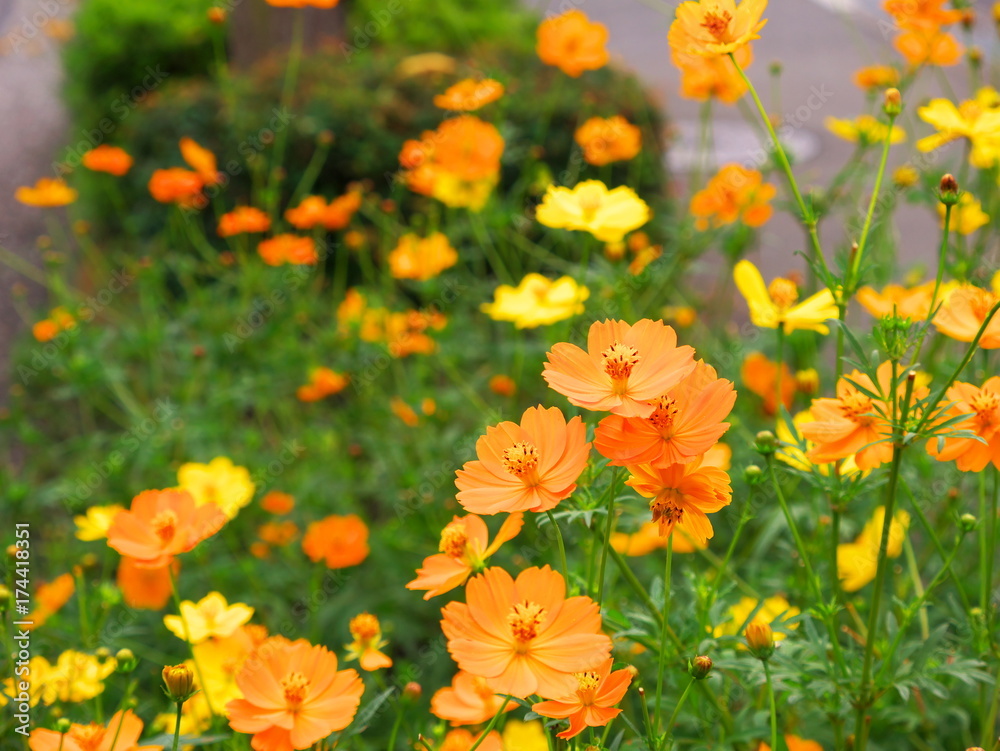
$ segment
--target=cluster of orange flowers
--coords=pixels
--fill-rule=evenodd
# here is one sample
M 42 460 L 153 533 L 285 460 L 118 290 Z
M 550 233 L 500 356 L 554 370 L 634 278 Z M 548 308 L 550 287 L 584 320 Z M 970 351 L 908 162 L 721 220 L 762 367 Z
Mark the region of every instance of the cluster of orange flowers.
M 912 66 L 928 65 L 949 66 L 957 63 L 962 59 L 963 47 L 945 28 L 964 19 L 966 11 L 942 7 L 947 0 L 885 0 L 884 8 L 893 18 L 900 31 L 894 41 L 894 46 Z
M 362 341 L 384 344 L 391 356 L 400 358 L 415 354 L 432 354 L 438 348 L 435 340 L 428 335 L 427 331 L 440 331 L 447 325 L 447 317 L 436 311 L 411 310 L 404 312 L 394 312 L 382 307 L 372 307 L 363 293 L 355 289 L 349 289 L 337 311 L 341 335 L 347 336 L 355 330 Z
M 58 307 L 49 312 L 49 317 L 35 323 L 32 328 L 32 333 L 35 339 L 40 342 L 47 342 L 56 338 L 60 333 L 73 329 L 77 324 L 75 317 L 63 307 Z

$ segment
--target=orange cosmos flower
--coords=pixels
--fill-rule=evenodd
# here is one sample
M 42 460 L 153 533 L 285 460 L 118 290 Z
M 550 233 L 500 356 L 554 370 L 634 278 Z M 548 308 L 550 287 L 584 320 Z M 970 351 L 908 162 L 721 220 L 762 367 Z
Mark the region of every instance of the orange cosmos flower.
M 424 239 L 415 234 L 409 233 L 401 237 L 397 245 L 389 254 L 387 258 L 392 276 L 398 279 L 410 279 L 425 281 L 433 278 L 458 261 L 458 254 L 450 244 L 446 235 L 438 231 Z
M 650 521 L 642 524 L 637 532 L 630 534 L 616 532 L 612 534 L 610 542 L 612 547 L 620 554 L 632 557 L 638 557 L 646 555 L 660 549 L 665 549 L 672 537 L 673 554 L 686 554 L 705 549 L 708 545 L 696 542 L 682 529 L 678 528 L 671 538 L 661 536 L 658 522 Z
M 433 714 L 441 719 L 449 721 L 453 726 L 482 724 L 487 722 L 503 708 L 504 713 L 518 706 L 516 702 L 506 701 L 492 689 L 484 678 L 474 676 L 464 671 L 460 671 L 453 677 L 451 686 L 438 690 L 431 699 L 430 709 Z
M 747 91 L 748 87 L 731 61 L 724 57 L 709 57 L 685 54 L 673 48 L 671 54 L 673 62 L 681 71 L 681 95 L 687 98 L 703 101 L 713 97 L 726 104 L 733 104 L 742 98 Z M 752 45 L 747 44 L 733 52 L 740 67 L 745 70 L 753 63 Z
M 372 671 L 393 666 L 392 660 L 380 650 L 388 644 L 388 640 L 383 640 L 380 624 L 378 618 L 370 613 L 364 612 L 350 620 L 349 629 L 354 641 L 345 647 L 348 650 L 346 660 L 359 660 L 361 668 L 367 671 Z
M 544 367 L 543 377 L 552 389 L 566 396 L 572 404 L 594 411 L 608 411 L 624 417 L 649 417 L 656 408 L 655 400 L 669 391 L 694 370 L 694 349 L 689 346 L 677 347 L 675 330 L 658 320 L 642 319 L 632 326 L 623 321 L 594 322 L 588 332 L 588 351 L 569 343 L 556 343 L 547 355 L 548 360 Z
M 627 668 L 612 672 L 613 658 L 609 658 L 596 669 L 576 674 L 578 685 L 575 691 L 558 699 L 539 702 L 532 705 L 532 711 L 545 717 L 564 719 L 569 719 L 569 727 L 556 735 L 560 738 L 568 739 L 580 734 L 588 727 L 601 727 L 606 725 L 621 713 L 621 709 L 614 708 L 623 698 L 633 678 Z
M 892 431 L 889 417 L 892 413 L 891 404 L 881 399 L 873 399 L 860 391 L 853 382 L 874 393 L 892 398 L 892 362 L 886 361 L 877 368 L 877 385 L 866 375 L 856 370 L 841 379 L 837 385 L 837 398 L 814 399 L 810 410 L 816 421 L 800 426 L 800 435 L 817 445 L 806 454 L 808 459 L 816 463 L 824 463 L 845 459 L 853 454 L 858 468 L 863 471 L 876 468 L 892 459 L 893 449 L 890 439 Z M 913 401 L 924 398 L 928 392 L 927 387 L 919 386 L 913 389 Z M 899 385 L 895 398 L 900 402 L 906 383 Z
M 338 393 L 346 388 L 350 381 L 348 376 L 325 367 L 319 367 L 311 370 L 309 376 L 309 383 L 298 388 L 296 394 L 299 400 L 305 402 L 314 402 Z
M 771 217 L 773 210 L 769 203 L 776 194 L 775 186 L 764 182 L 760 172 L 744 168 L 738 164 L 727 164 L 721 168 L 704 189 L 695 194 L 691 201 L 690 212 L 696 219 L 696 227 L 703 232 L 711 226 L 715 228 L 740 221 L 747 226 L 755 228 L 763 226 Z
M 900 27 L 909 29 L 920 28 L 934 28 L 959 22 L 963 15 L 961 10 L 941 8 L 948 0 L 885 0 L 883 7 L 885 11 L 891 15 Z
M 523 512 L 514 512 L 505 520 L 492 544 L 488 542 L 488 528 L 480 517 L 473 514 L 462 517 L 456 516 L 442 531 L 438 554 L 425 558 L 422 568 L 417 570 L 417 578 L 405 585 L 410 590 L 427 590 L 424 599 L 428 600 L 437 595 L 445 593 L 463 585 L 472 574 L 481 572 L 485 567 L 486 560 L 506 542 L 514 538 L 523 526 Z
M 322 196 L 309 196 L 302 200 L 298 207 L 286 210 L 285 217 L 295 228 L 302 230 L 309 230 L 319 226 L 331 231 L 342 229 L 348 225 L 355 212 L 359 209 L 362 201 L 362 195 L 360 191 L 352 190 L 334 199 L 328 205 Z
M 444 93 L 434 97 L 434 105 L 445 110 L 469 112 L 474 111 L 501 98 L 504 92 L 504 85 L 497 81 L 492 79 L 477 80 L 469 78 L 450 86 Z
M 788 751 L 823 751 L 823 745 L 815 741 L 804 739 L 798 736 L 786 733 L 783 737 Z M 771 751 L 770 745 L 762 741 L 759 744 L 756 751 Z
M 504 374 L 496 374 L 490 378 L 488 386 L 492 392 L 500 396 L 509 397 L 513 396 L 517 390 L 517 386 L 515 381 L 511 377 Z
M 577 129 L 574 136 L 575 142 L 583 148 L 585 160 L 592 165 L 601 166 L 614 162 L 630 160 L 640 153 L 642 142 L 641 130 L 627 121 L 624 117 L 617 115 L 610 118 L 592 117 Z
M 855 72 L 853 78 L 855 85 L 866 91 L 881 90 L 899 85 L 900 79 L 899 71 L 895 67 L 884 65 L 874 65 L 861 68 Z
M 964 51 L 963 46 L 949 33 L 939 28 L 916 28 L 905 31 L 896 37 L 894 41 L 894 46 L 901 55 L 913 66 L 927 65 L 946 66 L 954 65 L 961 61 Z
M 469 751 L 478 740 L 482 734 L 476 734 L 464 728 L 459 728 L 448 731 L 437 751 Z M 503 746 L 500 735 L 496 731 L 492 731 L 478 744 L 477 751 L 503 751 Z
M 281 234 L 267 240 L 261 241 L 258 245 L 258 253 L 265 263 L 271 266 L 280 266 L 285 264 L 300 265 L 316 265 L 319 261 L 314 238 L 297 236 L 290 234 Z
M 933 280 L 915 287 L 909 288 L 893 284 L 888 285 L 879 292 L 868 286 L 859 289 L 856 296 L 858 301 L 871 315 L 880 318 L 895 314 L 918 322 L 926 320 L 930 312 L 930 307 L 935 285 Z M 953 282 L 945 282 L 940 286 L 935 306 L 947 300 L 958 284 Z
M 306 749 L 333 732 L 346 728 L 353 720 L 365 687 L 355 669 L 338 671 L 337 656 L 322 646 L 314 646 L 303 640 L 287 643 L 268 640 L 258 650 L 256 659 L 249 659 L 236 677 L 236 682 L 244 698 L 229 701 L 224 708 L 231 728 L 239 732 L 254 734 L 251 744 L 255 751 L 285 751 Z
M 772 415 L 777 413 L 778 398 L 778 365 L 761 353 L 755 352 L 747 356 L 741 367 L 741 380 L 750 391 L 763 399 L 763 407 L 765 414 Z M 797 388 L 797 382 L 786 363 L 782 363 L 780 384 L 781 392 L 781 400 L 786 409 L 791 408 Z
M 766 23 L 761 17 L 767 6 L 767 0 L 743 0 L 738 4 L 733 0 L 689 0 L 679 5 L 668 35 L 671 49 L 684 54 L 716 57 L 733 53 L 759 37 L 758 33 Z
M 515 580 L 504 570 L 494 567 L 473 578 L 466 587 L 466 603 L 453 602 L 442 609 L 442 628 L 447 639 L 449 652 L 462 670 L 484 678 L 497 693 L 523 698 L 535 693 L 545 696 L 565 696 L 577 688 L 575 673 L 591 669 L 610 657 L 611 639 L 601 632 L 600 608 L 587 596 L 565 598 L 565 584 L 562 575 L 546 566 L 525 569 Z
M 479 514 L 524 511 L 542 512 L 550 510 L 575 491 L 577 479 L 586 465 L 591 444 L 586 441 L 586 427 L 579 416 L 568 421 L 557 407 L 546 409 L 539 406 L 526 409 L 519 425 L 508 420 L 487 428 L 487 433 L 479 438 L 476 445 L 478 460 L 469 461 L 456 473 L 457 499 L 466 510 Z
M 645 418 L 610 415 L 602 420 L 595 431 L 594 445 L 600 453 L 609 459 L 612 466 L 647 463 L 662 466 L 691 461 L 709 450 L 728 429 L 730 423 L 722 422 L 735 404 L 736 394 L 732 382 L 718 378 L 715 369 L 699 360 L 694 370 L 676 386 L 654 401 L 654 412 Z
M 946 400 L 953 403 L 943 417 L 953 417 L 959 415 L 968 415 L 967 419 L 950 427 L 952 431 L 966 430 L 975 434 L 976 438 L 953 437 L 944 439 L 932 438 L 927 445 L 928 453 L 941 461 L 955 460 L 958 470 L 977 472 L 982 471 L 991 462 L 1000 470 L 1000 377 L 995 376 L 988 379 L 981 388 L 968 383 L 957 382 L 946 392 Z
M 296 538 L 299 532 L 299 527 L 292 521 L 286 520 L 281 522 L 269 522 L 262 525 L 258 529 L 258 536 L 260 540 L 267 544 L 281 547 L 286 545 Z
M 199 175 L 206 186 L 214 185 L 219 182 L 216 157 L 212 152 L 201 146 L 191 138 L 185 137 L 180 140 L 179 144 L 182 157 L 187 164 Z
M 495 126 L 468 114 L 443 121 L 436 131 L 436 139 L 433 155 L 435 164 L 442 169 L 464 180 L 472 181 L 492 177 L 499 171 L 501 158 L 504 147 L 504 140 Z
M 200 207 L 206 202 L 201 192 L 205 186 L 204 179 L 197 173 L 181 168 L 157 169 L 149 180 L 148 187 L 150 193 L 155 200 L 162 203 L 173 203 L 190 208 Z
M 135 559 L 122 555 L 117 572 L 116 579 L 117 584 L 122 593 L 124 603 L 131 608 L 139 609 L 162 610 L 170 601 L 172 593 L 171 574 L 166 565 L 154 568 L 142 565 Z M 172 565 L 175 578 L 180 569 L 180 560 L 175 558 Z
M 292 495 L 281 491 L 271 490 L 261 499 L 261 507 L 270 514 L 281 515 L 289 513 L 295 507 L 295 500 Z
M 39 585 L 35 593 L 35 609 L 24 619 L 32 624 L 23 627 L 29 631 L 41 626 L 64 606 L 72 596 L 75 591 L 75 581 L 73 575 L 69 573 L 64 573 L 50 582 L 45 582 Z
M 45 342 L 50 341 L 58 336 L 61 332 L 73 329 L 77 324 L 75 319 L 71 313 L 62 307 L 58 307 L 50 311 L 49 318 L 35 323 L 32 328 L 32 333 L 35 339 L 40 342 Z
M 63 179 L 40 178 L 33 187 L 21 186 L 15 192 L 15 199 L 23 204 L 36 207 L 61 207 L 75 202 L 78 196 L 77 191 L 69 187 Z
M 934 324 L 940 332 L 953 339 L 963 342 L 972 342 L 993 306 L 1000 302 L 1000 298 L 993 292 L 972 286 L 963 286 L 953 291 L 935 318 Z M 993 317 L 979 341 L 979 346 L 984 349 L 1000 348 L 1000 314 Z
M 210 501 L 198 506 L 193 496 L 185 490 L 145 490 L 133 499 L 130 508 L 117 514 L 108 531 L 107 544 L 123 555 L 133 558 L 138 565 L 156 568 L 162 567 L 172 562 L 174 556 L 190 551 L 200 542 L 218 532 L 226 521 L 226 516 L 216 504 Z
M 127 152 L 118 147 L 102 144 L 90 150 L 83 155 L 81 162 L 84 167 L 92 171 L 103 172 L 119 177 L 125 175 L 131 168 L 133 164 L 133 159 Z
M 93 722 L 87 725 L 73 723 L 65 734 L 43 728 L 35 728 L 27 739 L 31 751 L 159 751 L 163 748 L 159 745 L 139 746 L 138 742 L 143 729 L 143 722 L 130 710 L 116 712 L 111 718 L 106 726 Z
M 247 233 L 260 233 L 267 232 L 271 225 L 270 217 L 262 210 L 252 207 L 237 207 L 236 209 L 223 215 L 220 219 L 217 231 L 220 237 L 227 237 Z
M 697 459 L 685 464 L 676 464 L 661 468 L 646 464 L 627 467 L 631 477 L 625 482 L 643 497 L 649 498 L 653 522 L 659 522 L 661 536 L 668 537 L 676 527 L 684 530 L 695 544 L 704 546 L 715 534 L 707 514 L 717 512 L 731 502 L 730 478 L 726 472 Z
M 308 527 L 302 543 L 303 550 L 314 563 L 323 559 L 329 569 L 343 568 L 357 565 L 364 561 L 369 552 L 368 539 L 369 530 L 366 524 L 355 514 L 345 516 L 331 515 L 319 521 L 311 523 Z
M 579 77 L 585 70 L 596 70 L 607 64 L 609 57 L 606 47 L 608 36 L 608 29 L 602 23 L 591 22 L 584 12 L 575 9 L 545 20 L 538 26 L 536 51 L 541 61 L 545 64 L 555 66 L 571 77 Z
M 339 0 L 264 0 L 270 5 L 274 7 L 297 8 L 301 8 L 312 7 L 322 9 L 330 9 L 338 6 Z

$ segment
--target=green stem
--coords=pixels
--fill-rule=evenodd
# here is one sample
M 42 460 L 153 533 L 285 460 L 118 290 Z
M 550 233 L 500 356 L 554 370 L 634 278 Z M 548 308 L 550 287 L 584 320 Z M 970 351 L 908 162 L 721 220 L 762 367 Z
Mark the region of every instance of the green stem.
M 172 751 L 178 751 L 182 713 L 182 707 L 184 702 L 178 701 L 176 704 L 176 716 L 172 747 Z
M 473 744 L 467 751 L 475 751 L 483 742 L 489 734 L 495 727 L 507 704 L 513 698 L 509 695 L 505 695 L 500 703 L 498 710 L 477 740 Z
M 696 683 L 697 679 L 692 677 L 682 693 L 673 711 L 664 728 L 664 744 L 661 748 L 665 746 L 666 742 L 672 735 L 672 730 L 676 722 L 680 712 L 691 690 L 692 686 Z
M 913 351 L 913 364 L 915 364 L 920 355 L 923 343 L 931 321 L 935 315 L 938 298 L 943 279 L 947 256 L 950 230 L 950 222 L 953 205 L 945 203 L 945 215 L 941 243 L 939 247 L 937 271 L 931 300 L 928 309 L 928 314 L 925 320 L 923 329 L 918 338 Z
M 916 595 L 921 600 L 924 598 L 925 590 L 920 577 L 919 566 L 909 537 L 904 537 L 903 542 L 904 551 L 906 556 L 907 564 Z M 929 638 L 929 623 L 927 614 L 922 609 L 919 614 L 921 623 L 921 639 L 926 642 Z
M 814 573 L 806 547 L 788 505 L 775 471 L 773 454 L 766 454 L 766 461 L 769 474 L 778 501 L 790 529 L 799 555 L 803 562 L 810 587 L 818 601 L 823 601 L 822 593 Z
M 660 730 L 661 701 L 667 649 L 672 572 L 673 533 L 667 539 L 664 569 L 662 624 L 659 655 L 654 713 L 654 726 L 658 734 Z
M 854 254 L 852 263 L 844 283 L 845 295 L 851 295 L 856 284 L 863 254 L 867 243 L 886 168 L 891 142 L 894 123 L 896 118 L 896 114 L 888 114 L 889 122 L 885 137 L 879 166 L 873 191 L 860 238 L 858 242 L 858 249 Z
M 599 569 L 598 593 L 597 600 L 598 606 L 601 607 L 603 603 L 606 567 L 611 538 L 613 533 L 616 493 L 617 484 L 620 468 L 614 467 L 612 473 L 610 485 L 608 490 L 607 519 Z
M 168 564 L 167 569 L 170 581 L 172 598 L 182 624 L 184 635 L 184 640 L 188 645 L 192 658 L 199 684 L 202 689 L 205 700 L 209 713 L 213 718 L 216 714 L 212 705 L 208 692 L 204 690 L 206 685 L 203 676 L 197 657 L 194 650 L 194 646 L 191 642 L 189 628 L 183 612 L 176 584 L 176 579 L 172 569 L 172 565 Z M 178 714 L 179 716 L 181 704 L 184 702 L 178 702 Z M 179 728 L 179 718 L 178 720 L 178 730 Z
M 550 522 L 555 529 L 557 545 L 560 558 L 561 568 L 568 587 L 569 581 L 569 571 L 563 537 L 557 521 L 551 510 L 545 512 Z
M 292 40 L 289 51 L 280 103 L 282 111 L 287 111 L 291 105 L 292 97 L 302 58 L 305 17 L 304 9 L 296 11 L 293 26 Z M 282 166 L 288 137 L 288 130 L 290 126 L 286 125 L 278 130 L 275 139 L 274 159 L 270 166 L 267 187 L 269 213 L 274 215 L 279 202 L 278 198 L 280 192 L 276 183 L 279 170 Z
M 784 347 L 785 333 L 783 323 L 779 322 L 775 330 L 776 332 L 776 399 L 775 404 L 776 424 L 780 424 L 782 417 L 782 411 L 784 406 L 783 393 Z
M 773 683 L 768 660 L 762 660 L 765 676 L 769 702 L 771 737 L 771 747 L 772 751 L 779 751 L 778 738 L 778 730 L 776 704 L 773 687 Z
M 396 747 L 396 741 L 401 724 L 403 715 L 403 709 L 400 707 L 397 713 L 391 732 L 387 749 L 387 751 L 394 751 Z

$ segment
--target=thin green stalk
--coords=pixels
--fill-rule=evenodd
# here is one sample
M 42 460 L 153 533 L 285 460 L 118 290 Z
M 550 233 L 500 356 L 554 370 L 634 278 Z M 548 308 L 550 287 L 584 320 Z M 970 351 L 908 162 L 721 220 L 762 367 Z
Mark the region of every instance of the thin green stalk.
M 186 618 L 181 607 L 181 603 L 176 584 L 176 579 L 172 569 L 172 565 L 166 565 L 170 581 L 172 598 L 182 624 L 185 642 L 188 644 L 195 670 L 198 679 L 199 685 L 203 690 L 206 704 L 210 714 L 214 719 L 215 713 L 208 692 L 204 691 L 205 683 L 198 659 L 194 650 L 194 646 L 191 641 L 189 629 Z M 178 732 L 179 730 L 179 720 L 180 708 L 183 702 L 178 702 Z M 176 749 L 176 736 L 175 738 L 175 751 Z
M 776 379 L 776 424 L 780 423 L 782 416 L 782 409 L 784 404 L 783 395 L 784 345 L 785 335 L 784 326 L 780 321 L 775 330 L 776 334 L 776 370 L 777 374 Z
M 399 707 L 390 735 L 387 747 L 387 751 L 394 751 L 396 747 L 396 741 L 401 724 L 403 715 L 403 710 Z
M 882 153 L 873 191 L 867 212 L 861 235 L 858 241 L 858 249 L 854 254 L 852 263 L 844 285 L 845 294 L 851 294 L 857 281 L 863 255 L 866 247 L 886 168 L 889 153 L 896 114 L 888 113 L 889 122 L 883 144 Z
M 1000 748 L 1000 738 L 997 738 L 996 725 L 998 714 L 1000 710 L 1000 670 L 998 670 L 995 682 L 995 686 L 991 704 L 982 728 L 981 745 L 982 748 L 988 748 L 991 741 L 996 738 L 994 749 Z
M 467 751 L 475 751 L 483 742 L 496 725 L 506 706 L 512 697 L 506 694 L 499 705 L 499 709 L 490 721 L 479 737 Z
M 288 110 L 291 104 L 295 84 L 297 80 L 302 57 L 305 17 L 305 9 L 299 9 L 295 13 L 291 43 L 286 68 L 280 103 L 283 112 Z M 279 170 L 282 166 L 288 137 L 289 124 L 277 130 L 275 140 L 274 159 L 270 164 L 267 184 L 268 204 L 272 215 L 276 213 L 280 191 L 276 183 Z
M 749 520 L 746 510 L 750 506 L 749 502 L 744 505 L 736 530 L 724 556 L 717 568 L 716 574 L 712 581 L 711 586 L 705 601 L 704 615 L 700 622 L 701 629 L 704 630 L 706 624 L 705 620 L 713 605 L 717 596 L 718 591 L 724 573 L 740 539 L 742 532 Z
M 603 605 L 603 600 L 607 559 L 610 542 L 613 532 L 617 483 L 620 467 L 613 467 L 610 485 L 608 491 L 607 517 L 606 528 L 602 548 L 599 570 L 598 592 L 597 601 L 599 607 Z
M 987 581 L 986 592 L 992 593 L 993 579 L 997 542 L 998 493 L 1000 495 L 1000 472 L 994 467 L 992 471 L 993 481 L 990 509 L 988 508 L 988 519 L 983 522 L 989 526 L 987 550 L 988 559 L 985 568 Z M 988 633 L 993 633 L 991 623 L 993 608 L 984 606 L 984 610 L 987 620 L 986 624 Z M 990 604 L 989 596 L 987 597 L 986 606 Z
M 918 598 L 922 600 L 925 594 L 925 590 L 920 577 L 920 572 L 912 544 L 908 536 L 903 538 L 903 545 L 908 567 L 909 573 L 914 586 L 914 590 Z M 921 636 L 924 641 L 929 640 L 929 620 L 925 611 L 920 610 L 919 614 L 921 629 Z
M 656 698 L 654 711 L 655 721 L 654 726 L 658 734 L 660 729 L 661 701 L 667 649 L 672 572 L 673 535 L 668 536 L 665 556 L 663 590 L 663 600 L 662 623 L 656 689 Z
M 184 702 L 178 701 L 176 704 L 176 715 L 175 726 L 173 736 L 172 751 L 178 751 L 179 744 L 180 730 L 182 715 L 182 707 Z M 206 696 L 206 702 L 207 700 L 207 694 Z
M 790 510 L 779 482 L 775 471 L 773 454 L 766 454 L 766 461 L 769 474 L 778 501 L 792 534 L 799 555 L 805 567 L 809 585 L 818 601 L 823 601 L 822 593 L 814 573 L 806 547 Z
M 693 676 L 689 681 L 681 695 L 668 721 L 664 728 L 664 742 L 661 748 L 665 747 L 667 741 L 672 737 L 672 728 L 674 727 L 680 712 L 693 686 L 697 680 Z
M 652 722 L 649 713 L 644 689 L 641 686 L 638 691 L 646 733 L 647 744 L 649 751 L 655 751 L 656 745 L 654 738 L 654 732 Z
M 770 717 L 771 739 L 771 747 L 772 751 L 779 751 L 778 738 L 778 729 L 776 707 L 776 702 L 773 687 L 773 683 L 768 660 L 762 660 L 765 675 L 769 704 Z
M 915 364 L 920 355 L 925 336 L 929 329 L 927 325 L 935 314 L 939 294 L 943 279 L 947 256 L 949 239 L 951 214 L 953 209 L 952 204 L 945 204 L 945 211 L 944 224 L 941 243 L 939 247 L 937 271 L 931 300 L 928 309 L 928 314 L 925 320 L 925 327 L 919 336 L 913 350 L 913 364 Z
M 557 545 L 559 553 L 561 566 L 564 578 L 568 587 L 569 579 L 569 571 L 563 537 L 557 521 L 551 510 L 545 512 L 550 522 L 555 529 Z

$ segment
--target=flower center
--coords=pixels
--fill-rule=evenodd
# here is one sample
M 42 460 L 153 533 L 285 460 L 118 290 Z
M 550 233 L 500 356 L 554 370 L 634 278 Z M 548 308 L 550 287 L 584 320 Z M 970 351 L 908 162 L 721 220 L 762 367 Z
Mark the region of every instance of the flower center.
M 728 11 L 721 11 L 716 10 L 707 12 L 701 25 L 704 28 L 717 40 L 721 42 L 724 41 L 728 31 L 732 16 Z
M 584 216 L 585 221 L 592 221 L 596 215 L 602 204 L 602 197 L 599 191 L 583 191 L 579 196 L 578 201 Z
M 673 426 L 679 411 L 676 400 L 669 396 L 660 396 L 656 403 L 656 407 L 651 415 L 647 418 L 654 427 L 662 433 L 669 431 Z
M 176 534 L 177 516 L 173 510 L 167 509 L 157 514 L 152 520 L 152 526 L 156 534 L 163 543 L 170 542 Z
M 286 702 L 291 708 L 295 708 L 299 707 L 308 695 L 310 682 L 305 675 L 297 671 L 293 671 L 284 677 L 280 682 L 284 692 L 284 697 Z
M 997 410 L 1000 405 L 1000 394 L 986 391 L 981 391 L 974 399 L 971 404 L 972 408 L 976 411 L 978 419 L 984 424 L 988 425 L 993 423 L 998 420 Z
M 504 450 L 502 457 L 502 461 L 506 470 L 516 477 L 522 478 L 535 470 L 539 461 L 538 449 L 532 444 L 527 442 L 520 442 Z
M 539 604 L 526 601 L 514 605 L 507 619 L 514 637 L 519 643 L 519 651 L 538 635 L 540 627 L 547 615 L 547 611 Z
M 987 290 L 977 289 L 970 299 L 970 306 L 976 316 L 979 320 L 985 320 L 991 309 L 995 305 L 998 300 L 996 296 Z
M 616 341 L 602 353 L 605 371 L 616 383 L 616 387 L 623 386 L 631 374 L 634 367 L 641 359 L 636 349 L 621 342 Z
M 465 529 L 465 525 L 460 522 L 450 522 L 442 531 L 439 547 L 439 551 L 453 558 L 460 558 L 465 555 L 468 539 Z
M 356 641 L 363 642 L 367 642 L 377 638 L 380 633 L 380 625 L 377 617 L 368 613 L 362 613 L 352 619 L 349 625 L 350 632 Z
M 97 751 L 106 734 L 106 727 L 93 722 L 85 726 L 74 726 L 69 733 L 69 737 L 76 741 L 78 746 L 85 751 Z
M 586 671 L 588 672 L 576 673 L 574 675 L 578 682 L 577 693 L 583 704 L 592 704 L 596 691 L 600 684 L 600 675 L 595 671 Z
M 678 502 L 678 491 L 674 489 L 668 489 L 656 496 L 650 503 L 650 509 L 652 513 L 652 521 L 659 523 L 661 536 L 668 536 L 672 531 L 674 526 L 682 520 L 684 513 L 684 509 Z
M 870 425 L 874 420 L 872 400 L 857 391 L 846 395 L 841 400 L 841 410 L 843 415 L 848 419 L 860 425 Z
M 774 303 L 782 310 L 786 310 L 796 303 L 799 296 L 798 289 L 795 283 L 788 279 L 779 277 L 773 280 L 768 288 L 768 293 Z

